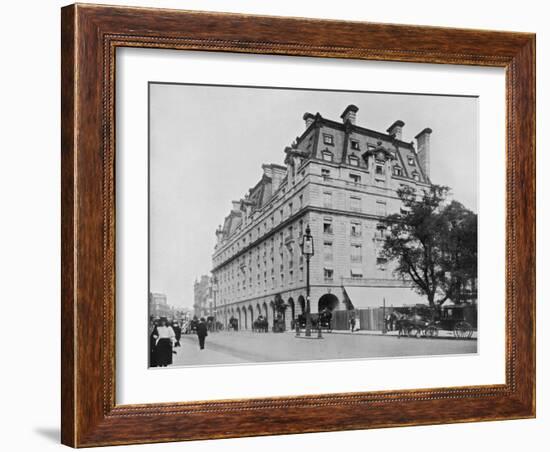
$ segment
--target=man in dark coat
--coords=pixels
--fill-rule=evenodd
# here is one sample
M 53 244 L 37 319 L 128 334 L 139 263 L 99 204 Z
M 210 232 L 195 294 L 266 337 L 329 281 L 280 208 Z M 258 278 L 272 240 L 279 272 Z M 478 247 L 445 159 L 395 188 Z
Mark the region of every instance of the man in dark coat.
M 177 347 L 181 347 L 180 341 L 182 332 L 182 330 L 177 321 L 174 321 L 172 327 L 174 331 L 176 341 L 174 346 Z
M 201 350 L 204 349 L 205 341 L 206 336 L 208 335 L 207 326 L 204 318 L 201 318 L 200 321 L 197 326 L 197 334 L 199 341 L 199 345 Z

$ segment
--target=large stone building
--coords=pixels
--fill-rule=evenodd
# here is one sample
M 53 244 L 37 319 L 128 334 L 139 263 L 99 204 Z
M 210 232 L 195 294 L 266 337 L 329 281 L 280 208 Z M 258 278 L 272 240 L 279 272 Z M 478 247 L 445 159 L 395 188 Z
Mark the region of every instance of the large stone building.
M 194 305 L 193 303 L 194 316 L 199 317 L 205 317 L 213 313 L 212 284 L 211 277 L 207 275 L 203 275 L 194 282 Z
M 397 305 L 423 302 L 408 282 L 397 279 L 392 273 L 391 266 L 378 256 L 386 231 L 379 227 L 380 219 L 403 208 L 395 191 L 402 185 L 427 187 L 430 182 L 430 129 L 426 128 L 416 135 L 416 145 L 403 139 L 404 121 L 395 121 L 384 133 L 356 125 L 358 107 L 349 104 L 337 122 L 309 112 L 304 115 L 305 130 L 285 152 L 284 165 L 272 164 L 263 165 L 263 175 L 241 200 L 233 201 L 232 209 L 216 232 L 217 242 L 214 250 L 212 275 L 217 282 L 217 316 L 220 320 L 233 316 L 239 319 L 240 328 L 250 329 L 253 319 L 262 314 L 271 322 L 274 314 L 273 302 L 279 295 L 288 305 L 287 322 L 305 310 L 306 284 L 306 264 L 300 248 L 300 241 L 307 224 L 311 228 L 315 249 L 310 265 L 311 309 L 313 313 L 325 307 L 338 310 Z
M 167 296 L 162 293 L 149 293 L 149 316 L 154 319 L 163 317 L 170 318 L 172 317 L 174 313 L 167 301 Z

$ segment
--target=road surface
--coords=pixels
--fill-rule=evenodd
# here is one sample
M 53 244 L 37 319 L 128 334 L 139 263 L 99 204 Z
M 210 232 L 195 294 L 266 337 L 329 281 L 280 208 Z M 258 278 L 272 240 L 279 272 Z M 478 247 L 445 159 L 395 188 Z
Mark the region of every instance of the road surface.
M 228 364 L 322 360 L 416 356 L 477 353 L 477 340 L 471 340 L 416 338 L 399 338 L 395 336 L 387 336 L 356 334 L 323 333 L 323 339 L 316 339 L 316 333 L 312 331 L 312 338 L 306 338 L 303 334 L 296 338 L 293 332 L 277 333 L 254 333 L 246 331 L 232 332 L 208 333 L 205 350 L 199 350 L 197 335 L 182 335 L 181 347 L 174 349 L 178 351 L 174 358 L 173 366 L 194 366 Z

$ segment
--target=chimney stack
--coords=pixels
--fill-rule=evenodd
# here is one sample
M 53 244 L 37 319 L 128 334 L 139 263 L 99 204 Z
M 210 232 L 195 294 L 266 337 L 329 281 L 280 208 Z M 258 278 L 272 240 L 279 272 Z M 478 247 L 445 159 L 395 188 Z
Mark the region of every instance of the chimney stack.
M 241 208 L 241 200 L 235 200 L 233 201 L 232 202 L 232 211 L 236 212 L 240 212 Z
M 419 158 L 419 161 L 425 175 L 429 180 L 430 176 L 430 136 L 433 130 L 429 128 L 425 128 L 425 129 L 415 136 L 417 143 L 417 154 Z
M 358 109 L 358 107 L 352 104 L 351 104 L 346 107 L 346 108 L 342 114 L 341 117 L 344 123 L 348 122 L 348 121 L 352 124 L 356 124 L 356 116 Z
M 308 112 L 305 112 L 303 116 L 303 120 L 305 121 L 305 126 L 307 130 L 314 121 L 315 117 L 312 113 Z
M 402 130 L 405 124 L 402 120 L 397 120 L 387 129 L 387 133 L 395 138 L 395 139 L 402 140 Z

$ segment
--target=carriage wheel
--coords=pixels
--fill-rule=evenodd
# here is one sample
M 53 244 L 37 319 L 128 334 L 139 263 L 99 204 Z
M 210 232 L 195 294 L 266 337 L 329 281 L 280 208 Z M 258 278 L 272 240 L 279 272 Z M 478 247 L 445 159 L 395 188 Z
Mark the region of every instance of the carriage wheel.
M 426 337 L 431 337 L 429 338 L 437 337 L 438 335 L 438 328 L 432 325 L 426 328 L 425 333 Z
M 421 334 L 421 330 L 419 327 L 413 326 L 408 329 L 407 334 L 410 338 L 411 337 L 419 338 Z
M 471 338 L 473 333 L 473 329 L 471 325 L 467 322 L 463 321 L 456 323 L 454 330 L 454 334 L 456 338 L 463 339 L 467 339 Z

